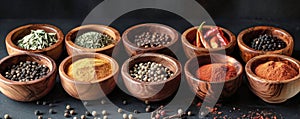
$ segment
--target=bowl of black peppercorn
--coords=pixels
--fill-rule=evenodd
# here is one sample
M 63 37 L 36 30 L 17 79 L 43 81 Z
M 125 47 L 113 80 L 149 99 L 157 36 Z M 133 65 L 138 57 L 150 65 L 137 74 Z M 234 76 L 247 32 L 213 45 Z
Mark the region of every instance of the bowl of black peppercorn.
M 179 86 L 181 79 L 181 65 L 178 60 L 177 60 L 172 57 L 166 55 L 155 53 L 143 53 L 145 54 L 140 54 L 132 57 L 128 59 L 123 63 L 121 71 L 123 81 L 129 92 L 135 97 L 141 100 L 146 101 L 152 101 L 152 102 L 164 100 L 176 92 Z
M 284 55 L 291 56 L 293 51 L 294 45 L 294 41 L 292 36 L 286 31 L 280 28 L 278 28 L 270 26 L 254 26 L 256 27 L 251 27 L 244 30 L 240 32 L 237 38 L 238 44 L 240 50 L 240 54 L 244 62 L 248 61 L 252 58 L 259 55 L 270 54 L 279 54 Z
M 156 53 L 168 55 L 174 57 L 176 57 L 174 53 L 176 50 L 176 44 L 178 40 L 178 32 L 174 29 L 166 25 L 155 23 L 146 23 L 144 24 L 139 24 L 131 27 L 124 31 L 122 35 L 122 40 L 125 48 L 127 52 L 130 56 L 133 56 L 144 53 Z
M 26 102 L 38 100 L 49 93 L 55 84 L 55 80 L 57 72 L 56 64 L 55 64 L 54 60 L 47 56 L 40 54 L 35 54 L 29 53 L 31 54 L 17 54 L 8 56 L 4 58 L 0 61 L 0 91 L 5 95 L 13 100 Z

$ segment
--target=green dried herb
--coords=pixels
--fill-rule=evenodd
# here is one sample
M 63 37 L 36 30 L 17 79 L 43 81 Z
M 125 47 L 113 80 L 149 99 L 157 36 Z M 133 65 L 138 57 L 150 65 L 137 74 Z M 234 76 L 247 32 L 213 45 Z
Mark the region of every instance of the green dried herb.
M 31 32 L 30 34 L 25 36 L 17 42 L 18 46 L 24 49 L 29 50 L 37 50 L 46 48 L 56 43 L 57 41 L 56 37 L 56 33 L 47 33 L 43 30 L 37 29 L 39 30 L 31 30 Z
M 88 32 L 84 33 L 75 39 L 75 44 L 79 46 L 92 49 L 101 48 L 102 48 L 109 45 L 114 43 L 114 39 L 110 36 L 103 33 L 102 33 L 91 31 L 92 32 Z

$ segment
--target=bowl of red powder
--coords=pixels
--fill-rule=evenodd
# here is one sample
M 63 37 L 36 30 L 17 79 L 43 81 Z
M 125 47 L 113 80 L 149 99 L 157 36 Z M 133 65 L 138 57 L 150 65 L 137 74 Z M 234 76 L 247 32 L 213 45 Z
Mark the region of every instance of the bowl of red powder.
M 299 73 L 300 69 L 300 65 L 299 61 L 295 59 L 288 56 L 282 55 L 273 55 L 269 54 L 271 55 L 263 55 L 255 57 L 248 61 L 245 67 L 245 69 L 247 76 L 249 84 L 250 90 L 259 97 L 263 100 L 270 103 L 280 103 L 285 101 L 290 98 L 291 98 L 297 94 L 300 90 L 299 86 L 300 82 L 300 77 Z
M 207 99 L 208 100 L 212 101 L 213 100 L 223 99 L 224 98 L 229 97 L 235 93 L 240 86 L 242 81 L 241 75 L 243 71 L 243 68 L 240 62 L 239 62 L 235 59 L 229 56 L 220 54 L 205 54 L 198 56 L 188 60 L 186 63 L 184 68 L 186 79 L 193 92 L 196 93 L 197 96 L 203 100 Z

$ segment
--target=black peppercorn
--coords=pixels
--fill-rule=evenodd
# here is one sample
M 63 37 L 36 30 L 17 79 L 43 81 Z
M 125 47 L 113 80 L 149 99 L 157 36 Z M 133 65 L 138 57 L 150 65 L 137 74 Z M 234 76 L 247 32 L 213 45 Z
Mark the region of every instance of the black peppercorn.
M 260 35 L 259 37 L 254 39 L 250 44 L 251 48 L 256 49 L 254 50 L 270 51 L 279 50 L 285 47 L 286 47 L 286 43 L 280 39 L 279 39 L 276 37 L 274 37 L 270 35 L 264 34 L 265 35 Z

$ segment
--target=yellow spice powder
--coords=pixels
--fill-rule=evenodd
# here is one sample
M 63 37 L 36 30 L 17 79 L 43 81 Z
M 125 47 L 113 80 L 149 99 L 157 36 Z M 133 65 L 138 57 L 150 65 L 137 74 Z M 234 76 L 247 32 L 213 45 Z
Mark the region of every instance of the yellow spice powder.
M 77 61 L 73 63 L 69 66 L 67 74 L 71 77 L 79 81 L 89 81 L 98 80 L 103 78 L 111 74 L 112 72 L 112 67 L 109 61 L 104 59 L 96 58 L 85 58 L 83 59 L 77 60 Z

